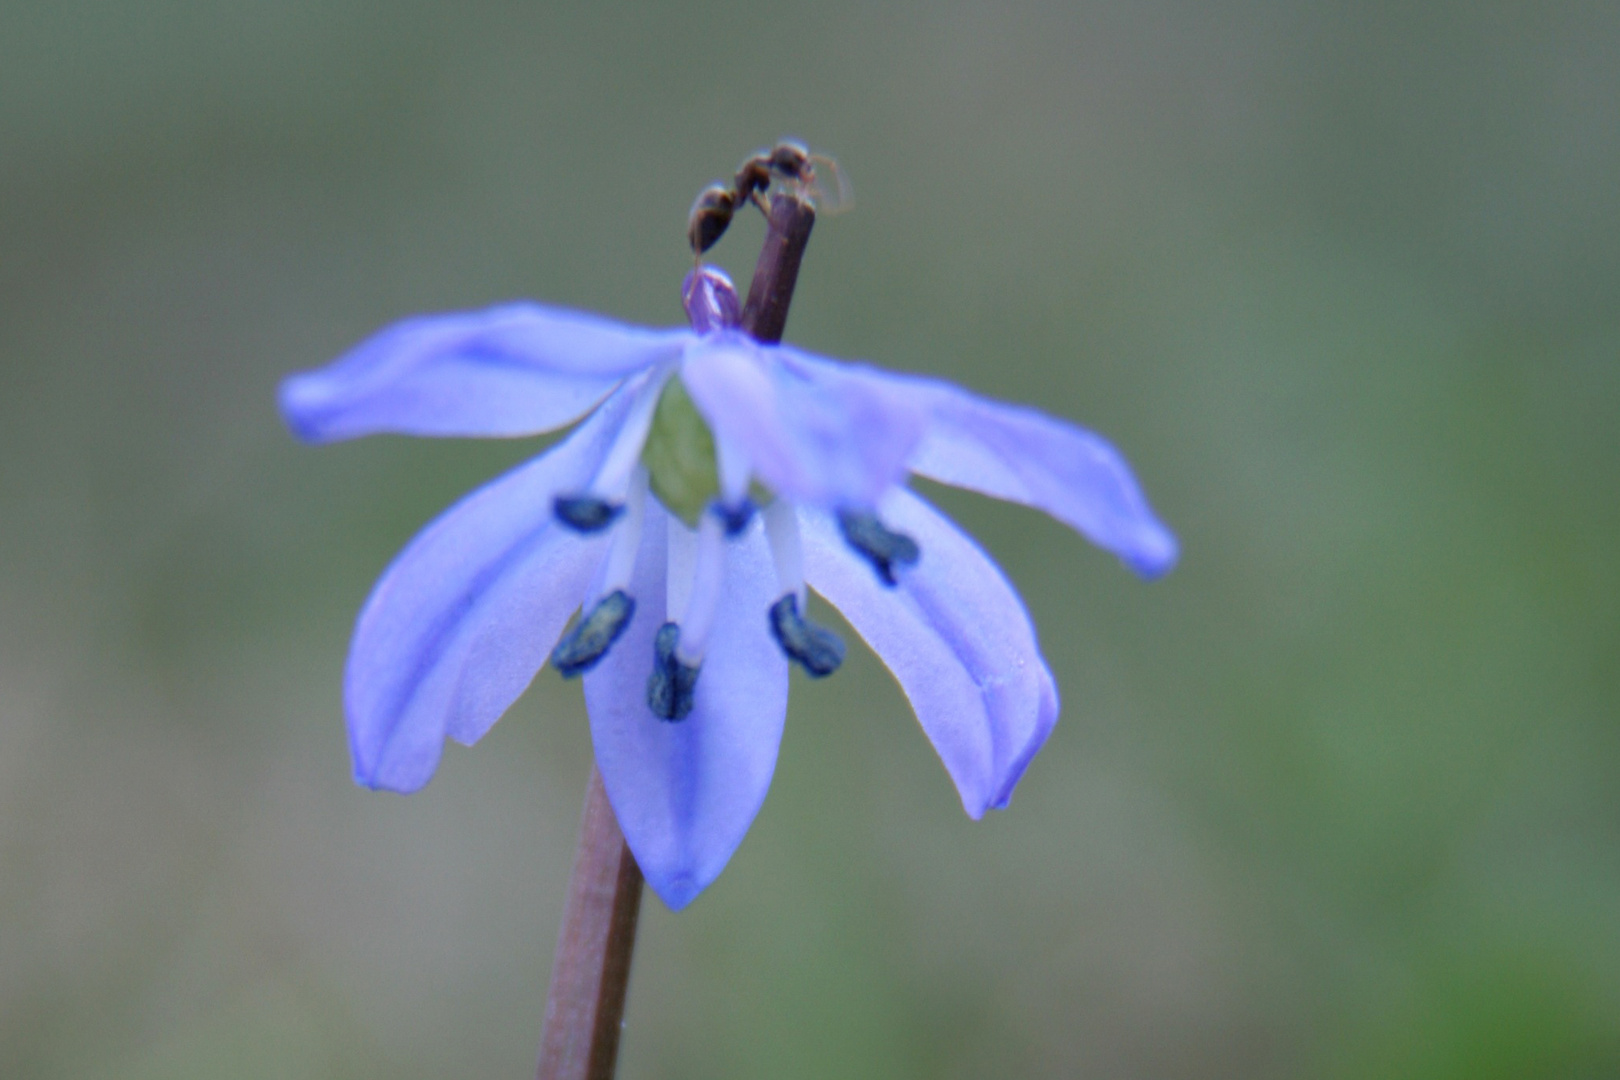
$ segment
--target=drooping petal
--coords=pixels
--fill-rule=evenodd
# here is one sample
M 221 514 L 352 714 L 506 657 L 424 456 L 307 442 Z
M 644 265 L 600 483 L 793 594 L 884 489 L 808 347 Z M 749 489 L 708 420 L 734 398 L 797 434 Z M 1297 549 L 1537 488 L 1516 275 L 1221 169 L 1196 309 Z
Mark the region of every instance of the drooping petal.
M 922 553 L 918 563 L 903 570 L 894 589 L 880 583 L 865 560 L 848 548 L 833 517 L 819 510 L 801 510 L 806 571 L 810 585 L 835 605 L 895 675 L 956 786 L 968 816 L 978 819 L 986 809 L 1005 806 L 1018 779 L 1054 724 L 1059 710 L 1055 684 L 1040 654 L 1033 625 L 1013 587 L 976 543 L 920 497 L 897 488 L 878 504 L 884 520 L 916 539 Z
M 553 519 L 553 499 L 559 492 L 575 489 L 594 474 L 627 410 L 630 394 L 621 391 L 557 447 L 469 495 L 442 515 L 408 545 L 379 580 L 358 619 L 345 674 L 345 702 L 356 781 L 368 786 L 409 793 L 425 784 L 435 770 L 446 735 L 466 744 L 478 740 L 527 686 L 555 644 L 606 551 L 608 533 L 584 535 Z
M 748 458 L 756 474 L 778 494 L 819 505 L 868 505 L 904 474 L 907 460 L 923 434 L 926 413 L 912 400 L 853 380 L 827 381 L 808 378 L 778 358 L 791 350 L 760 345 L 739 334 L 712 334 L 696 340 L 686 350 L 680 375 L 696 407 L 720 438 L 734 443 Z
M 479 311 L 412 317 L 381 330 L 326 367 L 290 377 L 281 385 L 280 402 L 287 423 L 302 439 L 323 442 L 382 432 L 440 436 L 521 436 L 553 430 L 578 419 L 627 375 L 676 356 L 693 334 L 686 330 L 648 330 L 573 311 L 520 301 Z
M 826 387 L 860 386 L 872 395 L 919 403 L 928 413 L 927 429 L 908 460 L 909 470 L 933 480 L 1041 509 L 1115 554 L 1140 575 L 1150 578 L 1166 573 L 1177 560 L 1176 538 L 1156 517 L 1120 452 L 1098 435 L 1033 409 L 984 399 L 943 381 L 888 373 L 862 365 L 843 364 L 793 350 L 782 349 L 785 364 Z
M 672 526 L 668 513 L 649 499 L 632 593 L 643 599 L 628 630 L 604 660 L 583 678 L 597 763 L 622 830 L 649 884 L 671 909 L 681 909 L 717 877 L 741 841 L 762 804 L 773 773 L 785 718 L 788 689 L 787 664 L 768 632 L 766 613 L 774 597 L 775 576 L 758 520 L 727 546 L 725 587 L 697 682 L 693 711 L 674 723 L 656 718 L 647 705 L 646 690 L 654 656 L 654 635 L 665 620 L 666 530 Z

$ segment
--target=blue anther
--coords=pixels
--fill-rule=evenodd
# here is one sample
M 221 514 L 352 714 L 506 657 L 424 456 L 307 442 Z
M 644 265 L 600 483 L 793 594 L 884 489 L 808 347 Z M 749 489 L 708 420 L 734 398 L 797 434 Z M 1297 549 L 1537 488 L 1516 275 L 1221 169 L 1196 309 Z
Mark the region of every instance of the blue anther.
M 867 559 L 885 585 L 892 587 L 897 584 L 896 567 L 916 564 L 921 553 L 914 540 L 904 534 L 887 529 L 874 512 L 848 509 L 837 512 L 840 529 L 850 547 Z
M 658 631 L 655 637 L 655 657 L 653 670 L 647 684 L 647 703 L 654 715 L 663 720 L 673 722 L 682 720 L 692 711 L 694 690 L 701 668 L 683 663 L 675 654 L 681 635 L 679 624 L 667 621 Z
M 613 523 L 624 511 L 625 507 L 594 496 L 578 495 L 574 496 L 556 496 L 553 505 L 555 516 L 566 525 L 579 532 L 587 534 L 601 531 Z
M 773 604 L 769 611 L 770 626 L 774 637 L 788 658 L 799 663 L 810 676 L 818 678 L 827 676 L 836 671 L 844 659 L 845 647 L 841 639 L 832 632 L 807 621 L 799 614 L 796 594 L 788 593 Z
M 725 535 L 729 538 L 734 538 L 741 534 L 750 524 L 757 509 L 752 500 L 745 496 L 734 506 L 726 506 L 718 500 L 710 504 L 710 510 L 722 523 Z
M 555 647 L 551 655 L 551 664 L 566 678 L 577 676 L 592 668 L 602 658 L 628 625 L 635 611 L 635 602 L 624 590 L 616 590 L 600 600 Z

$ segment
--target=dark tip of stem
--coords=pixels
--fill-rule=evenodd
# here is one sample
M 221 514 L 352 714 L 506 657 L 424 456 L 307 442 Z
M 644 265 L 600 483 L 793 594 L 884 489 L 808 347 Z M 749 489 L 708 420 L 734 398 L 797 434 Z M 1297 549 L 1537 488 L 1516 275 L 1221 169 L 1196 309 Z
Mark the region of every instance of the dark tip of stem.
M 782 337 L 801 262 L 816 216 L 813 206 L 802 197 L 784 192 L 773 196 L 768 220 L 767 235 L 755 270 L 742 316 L 742 328 L 755 340 L 768 344 L 779 343 Z

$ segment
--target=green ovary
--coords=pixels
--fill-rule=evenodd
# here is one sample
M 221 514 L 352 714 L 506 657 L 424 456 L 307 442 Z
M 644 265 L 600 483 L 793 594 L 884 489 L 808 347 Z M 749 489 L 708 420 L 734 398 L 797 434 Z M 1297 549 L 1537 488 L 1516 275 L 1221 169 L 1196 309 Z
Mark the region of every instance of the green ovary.
M 666 509 L 692 528 L 696 527 L 704 510 L 720 494 L 713 436 L 677 374 L 666 383 L 656 407 L 652 424 L 642 452 L 642 461 L 648 471 L 650 489 Z

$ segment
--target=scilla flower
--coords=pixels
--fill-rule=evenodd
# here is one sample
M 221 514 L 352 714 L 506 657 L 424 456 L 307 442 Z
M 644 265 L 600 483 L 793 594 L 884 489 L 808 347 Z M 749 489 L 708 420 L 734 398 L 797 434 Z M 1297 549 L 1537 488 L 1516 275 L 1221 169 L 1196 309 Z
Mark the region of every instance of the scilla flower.
M 724 273 L 704 266 L 688 276 L 682 295 L 693 329 L 648 330 L 531 303 L 406 320 L 382 331 L 330 366 L 286 380 L 280 398 L 287 421 L 302 438 L 322 442 L 387 431 L 440 436 L 530 436 L 585 420 L 549 451 L 463 499 L 415 538 L 378 582 L 358 620 L 346 669 L 344 697 L 355 776 L 362 785 L 410 793 L 430 780 L 447 736 L 467 745 L 482 737 L 548 659 L 565 676 L 582 675 L 596 759 L 624 834 L 649 883 L 672 909 L 684 906 L 720 873 L 762 804 L 779 751 L 792 661 L 814 676 L 830 675 L 844 657 L 840 639 L 806 619 L 807 585 L 829 600 L 893 671 L 973 818 L 1003 805 L 1058 716 L 1058 697 L 1025 608 L 999 569 L 967 535 L 903 484 L 910 473 L 1046 510 L 1150 578 L 1170 568 L 1176 541 L 1152 513 L 1120 455 L 1099 437 L 1037 412 L 987 401 L 944 382 L 887 373 L 753 340 L 738 330 L 738 298 Z

